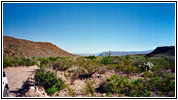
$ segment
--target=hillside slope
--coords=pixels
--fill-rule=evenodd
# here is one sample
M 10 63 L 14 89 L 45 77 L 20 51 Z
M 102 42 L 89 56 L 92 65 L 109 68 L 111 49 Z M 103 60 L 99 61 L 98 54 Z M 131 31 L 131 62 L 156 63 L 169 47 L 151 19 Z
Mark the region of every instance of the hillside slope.
M 43 42 L 35 42 L 27 40 L 19 39 L 7 36 L 3 36 L 3 56 L 9 56 L 20 57 L 24 56 L 31 57 L 49 57 L 51 56 L 55 57 L 60 56 L 67 56 L 71 57 L 76 55 L 74 55 L 69 53 L 59 48 L 55 45 L 51 44 L 53 43 Z
M 175 46 L 163 46 L 161 47 L 157 47 L 157 48 L 147 55 L 145 56 L 175 56 Z

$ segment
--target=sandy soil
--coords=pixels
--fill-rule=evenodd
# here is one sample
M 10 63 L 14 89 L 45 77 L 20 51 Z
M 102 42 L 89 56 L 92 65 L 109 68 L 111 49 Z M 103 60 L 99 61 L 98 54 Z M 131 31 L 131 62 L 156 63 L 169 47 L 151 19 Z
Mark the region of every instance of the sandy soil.
M 19 93 L 19 91 L 26 80 L 32 75 L 33 75 L 36 70 L 40 68 L 37 66 L 28 66 L 30 67 L 23 66 L 20 66 L 16 67 L 9 67 L 2 70 L 6 72 L 7 79 L 8 77 L 8 82 L 10 94 L 9 96 L 12 97 L 16 97 Z

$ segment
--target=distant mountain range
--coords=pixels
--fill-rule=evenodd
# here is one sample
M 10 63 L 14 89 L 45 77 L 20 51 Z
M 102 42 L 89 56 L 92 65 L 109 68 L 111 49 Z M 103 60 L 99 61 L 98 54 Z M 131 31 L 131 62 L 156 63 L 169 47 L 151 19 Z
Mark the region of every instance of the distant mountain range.
M 52 57 L 65 56 L 71 57 L 79 55 L 80 56 L 92 56 L 90 55 L 99 56 L 104 56 L 108 54 L 109 52 L 93 53 L 77 53 L 73 54 L 69 53 L 68 52 L 61 49 L 55 45 L 51 43 L 45 42 L 35 42 L 27 40 L 19 39 L 7 36 L 3 36 L 3 56 L 9 56 L 22 57 L 26 56 L 27 57 L 49 57 L 54 56 Z M 175 56 L 175 46 L 164 46 L 162 47 L 158 47 L 154 50 L 140 51 L 110 51 L 110 54 L 112 56 L 132 55 L 137 54 L 146 54 L 146 56 Z
M 97 56 L 100 54 L 98 53 L 74 53 L 75 55 L 84 56 L 94 56 L 92 55 Z
M 112 56 L 118 56 L 127 55 L 140 54 L 147 54 L 153 51 L 154 50 L 149 50 L 145 51 L 110 51 L 110 54 Z M 103 52 L 99 53 L 75 53 L 76 55 L 83 56 L 93 56 L 91 55 L 98 56 L 104 56 L 108 54 L 109 52 Z
M 147 54 L 153 51 L 154 50 L 149 50 L 145 51 L 110 51 L 110 57 L 111 56 L 120 56 L 127 55 L 140 54 Z M 103 52 L 98 55 L 99 56 L 106 56 L 109 52 Z

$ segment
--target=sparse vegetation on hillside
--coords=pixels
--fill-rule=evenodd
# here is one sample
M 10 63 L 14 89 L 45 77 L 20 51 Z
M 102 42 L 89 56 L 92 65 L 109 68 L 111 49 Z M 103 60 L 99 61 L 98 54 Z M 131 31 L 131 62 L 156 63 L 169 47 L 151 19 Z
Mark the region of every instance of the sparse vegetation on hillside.
M 3 56 L 21 57 L 26 57 L 24 56 L 31 57 L 54 57 L 61 56 L 74 57 L 75 55 L 69 53 L 59 48 L 55 45 L 51 43 L 45 42 L 35 42 L 27 40 L 19 39 L 12 37 L 7 36 L 3 36 Z
M 41 62 L 40 65 L 40 70 L 36 72 L 35 77 L 37 85 L 43 86 L 48 94 L 52 96 L 59 91 L 66 88 L 67 92 L 69 96 L 76 96 L 80 94 L 83 96 L 121 96 L 138 97 L 161 96 L 166 96 L 175 97 L 175 64 L 174 60 L 170 57 L 146 57 L 141 55 L 137 55 L 123 56 L 114 57 L 107 55 L 109 56 L 101 57 L 90 56 L 86 57 L 49 57 L 43 58 L 45 57 L 35 58 L 20 58 L 4 57 L 4 67 L 10 66 L 21 65 L 30 65 L 37 64 L 37 62 Z M 76 89 L 76 83 L 77 81 L 81 81 L 77 84 L 80 85 L 83 81 L 83 86 L 77 87 L 82 89 Z M 58 74 L 62 72 L 64 74 Z M 151 67 L 148 65 L 151 64 Z M 150 67 L 149 68 L 144 67 Z

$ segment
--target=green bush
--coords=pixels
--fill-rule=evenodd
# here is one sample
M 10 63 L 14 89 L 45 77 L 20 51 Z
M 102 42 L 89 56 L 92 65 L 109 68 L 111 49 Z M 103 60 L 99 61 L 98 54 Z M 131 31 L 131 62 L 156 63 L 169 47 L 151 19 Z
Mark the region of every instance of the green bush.
M 49 63 L 51 61 L 47 58 L 42 58 L 38 59 L 42 62 L 40 63 L 45 65 Z
M 124 72 L 128 74 L 132 73 L 136 73 L 140 71 L 137 67 L 133 66 L 125 66 L 124 68 Z
M 151 78 L 154 76 L 154 73 L 148 71 L 144 71 L 142 75 L 143 78 L 144 76 L 144 79 Z
M 26 58 L 22 58 L 21 62 L 20 63 L 19 61 L 20 65 L 24 65 L 29 66 L 37 65 L 37 61 L 33 60 L 35 59 Z
M 56 87 L 53 87 L 46 90 L 46 92 L 47 94 L 52 95 L 57 91 L 58 91 Z
M 86 80 L 86 84 L 84 88 L 84 93 L 87 94 L 91 94 L 93 97 L 95 90 L 94 86 L 93 88 L 94 81 Z
M 88 56 L 84 58 L 87 58 L 92 60 L 97 58 L 93 55 L 94 56 Z
M 57 78 L 57 76 L 53 73 L 49 71 L 47 71 L 47 72 L 43 70 L 40 70 L 36 72 L 35 75 L 35 80 L 37 85 L 43 86 L 47 93 L 51 95 L 57 91 L 61 90 L 65 87 L 64 83 L 61 78 Z
M 56 61 L 60 58 L 58 57 L 49 57 L 49 60 L 52 61 Z
M 125 55 L 125 59 L 129 60 L 131 58 L 128 54 L 126 57 Z
M 157 77 L 154 77 L 149 80 L 148 79 L 147 85 L 147 89 L 150 90 L 155 91 L 166 92 L 167 93 L 171 91 L 175 91 L 175 80 L 167 79 L 169 78 L 161 79 L 160 77 L 156 76 Z
M 37 59 L 33 58 L 29 58 L 19 57 L 9 57 L 11 56 L 7 57 L 4 56 L 3 59 L 3 66 L 4 68 L 10 66 L 30 66 L 37 65 Z
M 127 91 L 128 88 L 127 88 L 130 84 L 130 82 L 127 78 L 123 77 L 121 77 L 121 78 L 116 75 L 114 75 L 108 79 L 103 83 L 101 84 L 100 89 L 102 90 L 99 90 L 104 92 L 111 93 L 120 93 L 124 91 Z
M 137 79 L 133 81 L 131 87 L 129 87 L 129 92 L 127 94 L 128 96 L 137 97 L 148 97 L 152 94 L 147 90 L 146 89 L 146 85 L 142 79 Z
M 148 79 L 147 85 L 147 89 L 153 91 L 155 91 L 157 84 L 160 84 L 161 81 L 159 77 L 157 76 L 154 77 L 149 80 Z
M 73 63 L 73 60 L 69 58 L 63 58 L 65 59 L 61 59 L 54 63 L 53 65 L 53 69 L 56 70 L 60 71 L 64 71 L 71 67 L 72 67 Z
M 166 60 L 163 56 L 163 58 L 157 57 L 155 58 L 150 58 L 149 61 L 153 63 L 155 64 L 153 65 L 158 66 L 155 68 L 160 68 L 155 70 L 170 69 L 171 69 L 172 72 L 175 72 L 175 61 L 169 61 L 166 57 Z
M 127 79 L 129 78 L 124 77 L 120 77 L 116 75 L 112 76 L 106 80 L 106 81 L 101 84 L 99 88 L 96 89 L 99 91 L 101 91 L 105 93 L 110 93 L 115 94 L 115 93 L 123 95 L 130 96 L 135 97 L 133 96 L 139 97 L 143 97 L 141 96 L 146 97 L 144 96 L 149 97 L 151 95 L 150 91 L 147 90 L 145 82 L 141 79 L 136 79 L 135 81 L 131 82 Z

